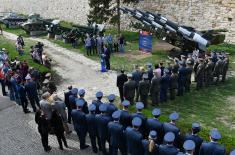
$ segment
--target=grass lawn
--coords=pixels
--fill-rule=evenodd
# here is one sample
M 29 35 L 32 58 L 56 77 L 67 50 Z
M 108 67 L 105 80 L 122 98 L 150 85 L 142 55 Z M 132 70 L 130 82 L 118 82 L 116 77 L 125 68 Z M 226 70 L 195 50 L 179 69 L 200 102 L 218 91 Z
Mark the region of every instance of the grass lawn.
M 235 147 L 235 103 L 235 78 L 231 78 L 223 84 L 221 83 L 217 86 L 212 86 L 209 88 L 205 88 L 197 92 L 193 83 L 191 92 L 181 97 L 177 97 L 175 101 L 169 101 L 165 104 L 159 106 L 162 110 L 162 116 L 159 118 L 163 121 L 169 121 L 168 116 L 171 113 L 175 111 L 180 113 L 180 120 L 178 121 L 178 125 L 181 129 L 181 133 L 184 134 L 190 130 L 192 122 L 200 122 L 202 126 L 202 130 L 200 134 L 205 140 L 209 140 L 208 132 L 213 128 L 218 128 L 222 135 L 222 139 L 220 141 L 221 144 L 225 145 L 228 152 Z M 122 32 L 127 40 L 131 40 L 127 43 L 126 50 L 126 54 L 114 54 L 111 59 L 111 63 L 112 69 L 117 70 L 124 68 L 129 71 L 132 70 L 134 64 L 144 65 L 145 63 L 150 62 L 154 64 L 161 61 L 167 59 L 167 55 L 165 52 L 154 49 L 152 55 L 141 55 L 138 50 L 138 34 L 131 32 Z M 234 45 L 224 43 L 220 45 L 212 46 L 208 49 L 214 50 L 215 49 L 224 50 L 230 53 L 230 71 L 234 71 L 235 69 L 235 49 Z M 61 41 L 49 40 L 61 46 L 86 55 L 84 47 L 80 44 L 78 49 L 73 49 L 70 44 L 66 44 Z M 151 117 L 151 112 L 154 107 L 150 107 L 143 112 L 147 115 L 145 116 Z M 117 32 L 113 30 L 107 30 L 105 34 L 114 34 Z M 94 60 L 99 61 L 99 57 L 95 56 L 88 57 Z M 135 111 L 133 106 L 130 111 Z

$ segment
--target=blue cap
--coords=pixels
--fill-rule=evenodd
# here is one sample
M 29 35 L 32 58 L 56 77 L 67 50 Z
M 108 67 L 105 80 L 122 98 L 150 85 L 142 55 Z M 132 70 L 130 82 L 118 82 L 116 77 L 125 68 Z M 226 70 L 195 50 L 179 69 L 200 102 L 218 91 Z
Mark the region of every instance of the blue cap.
M 137 127 L 141 126 L 142 122 L 142 121 L 139 117 L 135 117 L 134 119 L 133 117 L 132 124 L 133 126 L 137 126 Z
M 84 89 L 80 89 L 78 92 L 78 93 L 80 96 L 84 94 L 85 94 L 85 90 Z
M 141 110 L 144 108 L 144 104 L 141 102 L 137 102 L 136 105 L 136 109 Z
M 157 137 L 157 132 L 153 130 L 151 132 L 150 130 L 149 137 L 151 139 L 156 139 Z
M 78 89 L 77 88 L 73 88 L 71 91 L 72 94 L 76 95 L 78 93 Z
M 171 113 L 173 114 L 170 114 L 169 119 L 170 117 L 170 120 L 174 121 L 179 119 L 179 114 L 175 112 Z
M 186 140 L 183 145 L 183 146 L 186 151 L 191 151 L 195 149 L 195 142 L 191 140 Z
M 76 102 L 76 106 L 81 107 L 84 105 L 85 101 L 81 99 L 77 99 Z
M 167 142 L 173 142 L 175 139 L 175 134 L 172 132 L 167 132 L 164 137 L 164 141 Z
M 152 114 L 153 116 L 157 116 L 161 115 L 161 110 L 157 108 L 155 108 L 154 110 L 153 108 Z
M 103 92 L 100 91 L 96 93 L 96 97 L 103 97 Z
M 212 129 L 210 132 L 211 139 L 212 138 L 217 140 L 221 139 L 221 135 L 217 129 Z
M 234 150 L 229 154 L 231 155 L 235 155 L 235 150 Z
M 131 103 L 127 100 L 124 100 L 121 104 L 124 106 L 129 106 L 130 104 Z
M 99 107 L 99 111 L 104 112 L 108 111 L 107 110 L 107 105 L 105 104 L 101 104 Z
M 108 100 L 111 101 L 115 100 L 115 96 L 116 97 L 114 94 L 110 94 L 108 97 Z
M 200 129 L 200 124 L 195 122 L 195 123 L 192 124 L 192 129 Z
M 113 111 L 112 117 L 114 120 L 119 119 L 121 114 L 121 112 L 122 111 L 118 110 L 114 112 Z
M 91 111 L 95 111 L 96 110 L 96 106 L 94 104 L 90 104 L 88 108 L 90 112 Z

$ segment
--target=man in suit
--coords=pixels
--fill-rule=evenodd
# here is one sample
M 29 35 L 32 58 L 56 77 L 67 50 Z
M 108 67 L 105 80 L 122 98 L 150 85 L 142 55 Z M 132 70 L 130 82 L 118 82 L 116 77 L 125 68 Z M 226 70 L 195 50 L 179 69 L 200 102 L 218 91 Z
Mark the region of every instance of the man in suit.
M 128 81 L 127 76 L 124 72 L 124 70 L 121 70 L 121 75 L 120 73 L 117 77 L 117 80 L 116 84 L 119 90 L 120 97 L 121 101 L 124 101 L 123 93 L 123 89 L 124 83 Z
M 159 146 L 159 155 L 176 155 L 180 152 L 179 151 L 174 145 L 175 135 L 173 132 L 167 132 L 164 137 L 164 140 L 166 144 L 163 144 Z
M 85 93 L 86 93 L 84 89 L 79 89 L 78 93 L 79 97 L 79 98 L 75 100 L 83 100 L 84 102 L 84 104 L 82 110 L 85 114 L 88 114 L 89 113 L 87 101 L 84 99 L 85 95 Z
M 161 81 L 160 96 L 160 103 L 167 102 L 167 93 L 169 86 L 170 81 L 169 70 L 167 69 L 164 70 L 164 75 L 162 77 Z
M 52 109 L 51 104 L 47 101 L 50 96 L 50 93 L 48 92 L 44 93 L 42 96 L 42 100 L 40 101 L 40 105 L 41 109 L 45 115 L 48 121 L 50 121 L 52 116 Z
M 136 81 L 135 82 L 132 78 L 132 74 L 127 74 L 128 80 L 129 81 L 125 82 L 123 88 L 124 98 L 130 102 L 132 105 L 134 102 L 135 92 L 136 86 L 137 88 Z
M 145 107 L 147 107 L 147 100 L 149 92 L 150 86 L 150 84 L 148 80 L 148 74 L 144 74 L 143 76 L 143 80 L 139 82 L 138 90 L 140 97 L 140 101 L 143 102 Z
M 136 90 L 135 88 L 136 92 L 135 101 L 137 102 L 139 99 L 139 93 L 138 89 L 139 83 L 140 82 L 142 78 L 142 74 L 140 70 L 139 71 L 139 66 L 137 65 L 135 65 L 135 68 L 133 72 L 132 73 L 133 79 L 136 83 Z
M 161 73 L 158 73 L 155 69 L 154 71 L 154 77 L 152 79 L 150 89 L 150 93 L 152 101 L 152 105 L 156 106 L 157 105 L 159 104 L 159 95 L 160 91 L 161 77 Z
M 71 123 L 71 111 L 72 111 L 69 100 L 69 96 L 72 95 L 71 89 L 72 91 L 72 86 L 69 86 L 68 89 L 68 91 L 64 93 L 64 101 L 68 111 L 68 123 L 72 124 Z

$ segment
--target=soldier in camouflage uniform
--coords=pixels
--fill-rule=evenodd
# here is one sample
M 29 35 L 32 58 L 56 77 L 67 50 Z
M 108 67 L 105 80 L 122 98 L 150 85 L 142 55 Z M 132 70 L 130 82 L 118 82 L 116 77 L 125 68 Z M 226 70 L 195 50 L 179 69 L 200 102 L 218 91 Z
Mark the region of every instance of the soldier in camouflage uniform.
M 185 88 L 185 92 L 190 92 L 191 78 L 193 70 L 193 66 L 191 60 L 188 60 L 187 58 L 186 65 L 186 75 Z
M 205 67 L 204 64 L 204 60 L 201 58 L 199 58 L 199 65 L 197 66 L 196 75 L 196 83 L 197 81 L 196 89 L 198 90 L 203 87 L 204 75 L 204 71 Z
M 229 64 L 229 60 L 228 56 L 226 56 L 223 61 L 222 75 L 222 81 L 223 83 L 226 79 L 226 75 L 228 70 Z
M 212 61 L 212 57 L 209 57 L 208 60 L 207 64 L 205 66 L 205 86 L 207 87 L 211 85 L 213 80 L 213 73 L 214 63 Z
M 220 55 L 219 57 L 218 55 L 218 60 L 215 64 L 214 71 L 213 70 L 214 74 L 213 72 L 214 76 L 215 77 L 216 77 L 215 85 L 216 84 L 218 84 L 220 77 L 220 76 L 222 72 L 223 71 L 221 71 L 223 66 L 223 62 Z

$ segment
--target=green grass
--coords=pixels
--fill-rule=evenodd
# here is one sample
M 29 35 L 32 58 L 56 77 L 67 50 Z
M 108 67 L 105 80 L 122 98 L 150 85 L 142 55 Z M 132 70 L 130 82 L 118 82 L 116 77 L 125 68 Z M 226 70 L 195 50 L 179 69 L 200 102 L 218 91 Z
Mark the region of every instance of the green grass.
M 222 44 L 216 45 L 211 45 L 209 48 L 209 50 L 215 50 L 224 51 L 231 54 L 235 54 L 235 44 L 223 43 Z
M 4 31 L 18 35 L 22 35 L 24 37 L 28 37 L 28 36 L 24 30 L 19 28 L 6 28 L 5 25 L 1 24 L 2 27 Z

